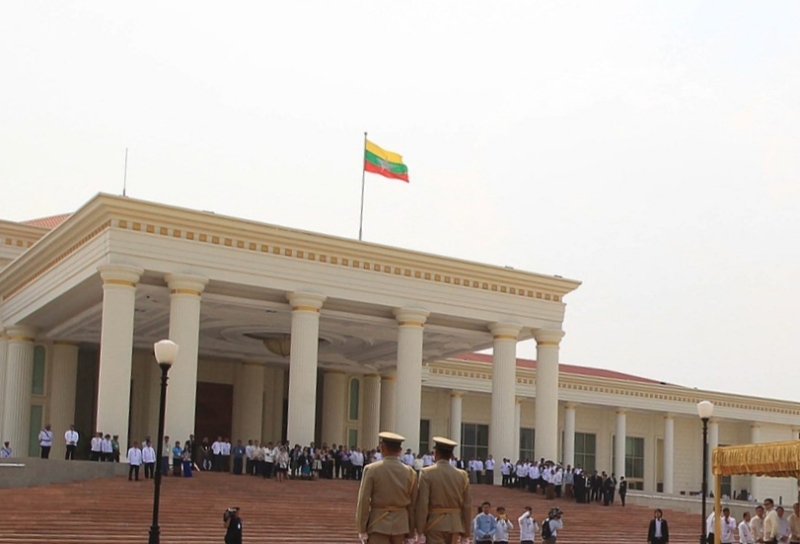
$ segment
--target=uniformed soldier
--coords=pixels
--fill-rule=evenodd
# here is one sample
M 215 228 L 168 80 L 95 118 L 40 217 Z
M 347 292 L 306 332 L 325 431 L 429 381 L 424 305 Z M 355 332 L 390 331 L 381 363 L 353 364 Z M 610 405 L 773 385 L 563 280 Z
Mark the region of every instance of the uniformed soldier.
M 467 472 L 453 467 L 449 462 L 457 445 L 454 441 L 441 437 L 434 437 L 435 464 L 422 470 L 419 479 L 419 488 L 415 516 L 415 525 L 418 535 L 425 535 L 427 544 L 450 544 L 468 541 L 471 530 L 471 502 L 469 478 Z
M 358 497 L 356 516 L 356 522 L 359 538 L 372 544 L 403 544 L 403 540 L 414 537 L 414 509 L 417 491 L 417 476 L 412 468 L 403 464 L 400 459 L 404 437 L 390 432 L 381 432 L 379 435 L 382 460 L 367 465 L 364 470 Z

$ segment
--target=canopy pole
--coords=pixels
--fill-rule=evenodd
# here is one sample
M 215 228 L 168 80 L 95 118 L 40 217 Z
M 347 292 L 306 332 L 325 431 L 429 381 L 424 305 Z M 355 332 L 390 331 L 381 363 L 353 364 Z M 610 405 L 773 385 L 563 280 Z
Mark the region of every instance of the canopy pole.
M 721 532 L 721 477 L 718 473 L 714 475 L 715 483 L 715 487 L 714 491 L 715 499 L 715 516 L 714 525 L 715 543 L 720 542 L 722 537 Z

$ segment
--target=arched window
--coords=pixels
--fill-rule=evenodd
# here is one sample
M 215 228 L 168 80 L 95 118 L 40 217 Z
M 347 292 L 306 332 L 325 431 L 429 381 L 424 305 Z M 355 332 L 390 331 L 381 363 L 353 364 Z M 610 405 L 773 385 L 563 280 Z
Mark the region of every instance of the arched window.
M 350 380 L 349 391 L 349 403 L 348 418 L 351 420 L 359 420 L 360 382 L 357 378 L 353 378 Z
M 46 367 L 45 363 L 46 359 L 46 351 L 43 346 L 37 345 L 34 349 L 34 358 L 32 384 L 32 394 L 41 396 L 45 394 L 45 371 Z

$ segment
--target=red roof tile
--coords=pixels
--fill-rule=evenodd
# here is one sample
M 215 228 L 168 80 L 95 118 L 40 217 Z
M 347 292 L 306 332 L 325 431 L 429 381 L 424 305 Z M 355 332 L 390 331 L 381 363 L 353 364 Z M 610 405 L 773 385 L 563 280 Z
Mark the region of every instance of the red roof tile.
M 569 374 L 573 374 L 594 377 L 614 379 L 638 382 L 642 383 L 657 384 L 664 383 L 659 381 L 609 370 L 566 364 L 559 364 L 560 371 Z M 460 355 L 454 358 L 468 361 L 492 364 L 492 354 L 470 353 Z M 517 359 L 517 367 L 536 369 L 536 361 L 525 359 Z
M 72 215 L 70 212 L 65 214 L 61 214 L 29 220 L 21 222 L 23 224 L 33 226 L 46 228 L 51 230 L 57 227 Z

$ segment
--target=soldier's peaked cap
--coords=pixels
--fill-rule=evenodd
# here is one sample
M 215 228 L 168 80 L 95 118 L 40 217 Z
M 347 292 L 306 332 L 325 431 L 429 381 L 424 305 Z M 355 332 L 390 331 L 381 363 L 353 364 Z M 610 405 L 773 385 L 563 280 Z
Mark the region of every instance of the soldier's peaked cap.
M 433 437 L 433 441 L 436 449 L 447 450 L 452 451 L 458 444 L 454 441 L 448 438 L 442 437 Z
M 381 442 L 391 446 L 401 446 L 404 441 L 405 441 L 405 437 L 393 432 L 384 431 L 379 433 L 379 438 Z

